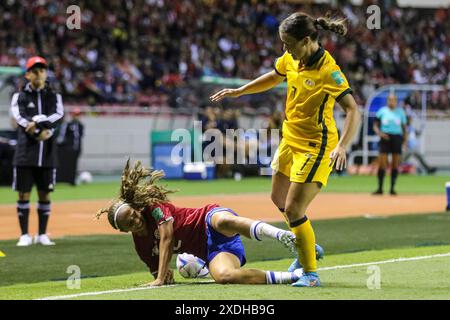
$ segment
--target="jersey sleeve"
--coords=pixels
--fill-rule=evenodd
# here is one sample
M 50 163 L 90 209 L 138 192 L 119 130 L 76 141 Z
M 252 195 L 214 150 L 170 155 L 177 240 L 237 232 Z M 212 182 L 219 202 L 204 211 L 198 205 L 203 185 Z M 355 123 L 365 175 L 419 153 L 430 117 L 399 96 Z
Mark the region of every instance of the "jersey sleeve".
M 160 225 L 172 219 L 173 219 L 173 217 L 168 206 L 165 206 L 164 204 L 160 204 L 155 206 L 151 209 L 151 215 L 158 225 Z
M 324 71 L 323 88 L 325 92 L 334 98 L 338 101 L 347 94 L 352 93 L 352 89 L 350 87 L 347 79 L 340 69 L 338 65 L 334 64 L 334 65 Z
M 286 59 L 288 54 L 287 50 L 283 55 L 275 60 L 274 67 L 276 73 L 281 76 L 286 77 Z
M 26 113 L 26 108 L 24 104 L 21 100 L 20 97 L 20 93 L 15 93 L 12 98 L 11 103 L 11 113 L 18 125 L 19 125 L 24 128 L 26 128 L 31 119 Z
M 55 128 L 59 120 L 61 120 L 64 114 L 64 109 L 62 97 L 60 94 L 55 94 L 53 98 L 55 99 L 54 103 L 52 107 L 51 114 L 48 115 L 45 123 L 47 128 Z
M 376 118 L 380 120 L 381 120 L 383 115 L 384 109 L 385 108 L 380 108 L 376 113 Z

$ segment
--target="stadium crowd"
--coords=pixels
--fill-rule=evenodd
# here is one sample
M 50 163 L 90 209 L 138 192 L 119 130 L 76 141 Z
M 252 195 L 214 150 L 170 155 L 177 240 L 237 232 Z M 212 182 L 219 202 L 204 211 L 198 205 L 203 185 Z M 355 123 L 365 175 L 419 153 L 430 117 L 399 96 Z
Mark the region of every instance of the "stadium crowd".
M 379 86 L 392 83 L 445 84 L 450 88 L 450 11 L 442 9 L 404 9 L 382 6 L 383 1 L 366 1 L 364 6 L 339 5 L 337 9 L 325 4 L 315 5 L 290 4 L 283 1 L 266 1 L 162 0 L 125 0 L 117 1 L 101 0 L 93 1 L 81 0 L 77 2 L 81 10 L 81 30 L 70 30 L 66 27 L 67 9 L 72 1 L 26 0 L 6 0 L 0 2 L 0 65 L 23 66 L 28 57 L 38 54 L 47 58 L 51 67 L 50 79 L 63 95 L 67 104 L 111 104 L 140 105 L 165 104 L 176 106 L 180 91 L 202 76 L 219 76 L 251 79 L 272 69 L 275 59 L 283 53 L 277 30 L 279 22 L 293 11 L 301 10 L 316 16 L 324 15 L 329 10 L 335 15 L 348 17 L 349 33 L 344 37 L 323 33 L 322 44 L 335 57 L 348 77 L 358 103 L 362 104 L 372 91 Z M 382 8 L 381 30 L 369 30 L 366 25 L 368 4 L 379 4 Z M 436 109 L 448 107 L 448 92 L 434 98 Z M 199 103 L 194 96 L 188 95 L 187 100 L 194 104 Z

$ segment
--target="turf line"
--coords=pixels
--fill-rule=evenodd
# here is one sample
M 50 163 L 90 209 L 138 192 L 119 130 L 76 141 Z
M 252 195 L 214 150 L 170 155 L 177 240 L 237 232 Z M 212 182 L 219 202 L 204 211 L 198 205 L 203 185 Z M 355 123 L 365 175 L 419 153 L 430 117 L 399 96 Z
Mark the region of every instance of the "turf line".
M 75 298 L 83 296 L 92 296 L 105 294 L 126 292 L 137 291 L 153 289 L 172 287 L 177 286 L 175 285 L 166 285 L 164 286 L 153 286 L 136 288 L 122 289 L 111 290 L 95 292 L 88 292 L 77 294 L 58 296 L 52 296 L 43 298 L 35 299 L 33 300 L 57 300 Z
M 450 256 L 450 252 L 442 254 L 437 254 L 425 256 L 420 256 L 405 258 L 401 258 L 370 262 L 364 263 L 353 264 L 345 265 L 341 265 L 329 267 L 319 268 L 318 271 L 322 271 L 342 269 L 374 265 L 393 263 L 409 261 L 413 261 L 431 259 L 435 258 L 448 257 Z M 94 292 L 88 292 L 77 294 L 57 296 L 52 296 L 36 299 L 34 300 L 57 300 L 75 298 L 85 296 L 91 296 L 115 293 L 130 292 L 135 291 L 155 289 L 171 287 L 180 286 L 180 284 L 173 285 L 157 286 L 135 288 L 111 290 Z M 210 283 L 214 283 L 213 279 Z
M 431 255 L 425 256 L 421 256 L 406 258 L 388 259 L 390 260 L 379 261 L 364 263 L 345 265 L 329 267 L 320 268 L 317 270 L 322 271 L 341 269 L 357 267 L 374 265 L 392 263 L 408 261 L 412 261 L 430 259 L 435 258 L 446 257 L 450 256 L 450 252 L 448 253 Z

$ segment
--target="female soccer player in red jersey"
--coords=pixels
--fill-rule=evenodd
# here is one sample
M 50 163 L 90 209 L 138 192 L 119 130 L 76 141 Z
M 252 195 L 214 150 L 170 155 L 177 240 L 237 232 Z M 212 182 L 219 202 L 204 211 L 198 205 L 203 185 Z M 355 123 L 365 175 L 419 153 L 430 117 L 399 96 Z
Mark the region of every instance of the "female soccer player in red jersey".
M 172 192 L 160 185 L 154 184 L 164 175 L 162 171 L 151 171 L 145 168 L 138 161 L 131 170 L 128 160 L 123 172 L 119 198 L 107 208 L 99 210 L 97 218 L 106 212 L 110 223 L 112 227 L 123 232 L 132 232 L 135 248 L 142 261 L 146 263 L 155 279 L 148 285 L 157 286 L 173 283 L 173 273 L 168 266 L 174 252 L 184 252 L 192 254 L 206 261 L 211 275 L 217 283 L 262 284 L 275 284 L 292 283 L 298 280 L 302 273 L 300 269 L 290 272 L 275 272 L 241 268 L 246 262 L 244 247 L 240 238 L 240 234 L 252 239 L 260 240 L 265 237 L 280 241 L 293 252 L 295 252 L 294 236 L 291 232 L 277 228 L 261 221 L 256 221 L 239 216 L 230 209 L 221 207 L 216 204 L 209 204 L 200 208 L 183 208 L 174 206 L 168 199 L 167 195 Z

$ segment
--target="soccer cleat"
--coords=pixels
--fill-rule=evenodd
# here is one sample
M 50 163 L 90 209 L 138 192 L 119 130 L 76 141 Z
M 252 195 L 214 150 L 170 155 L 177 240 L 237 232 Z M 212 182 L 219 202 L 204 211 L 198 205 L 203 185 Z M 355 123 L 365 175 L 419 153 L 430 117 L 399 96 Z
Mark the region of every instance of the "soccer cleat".
M 17 246 L 21 247 L 25 246 L 29 246 L 33 244 L 32 238 L 29 234 L 25 234 L 21 236 L 17 244 Z
M 322 259 L 324 255 L 324 251 L 322 247 L 320 245 L 316 244 L 315 246 L 316 254 L 316 260 L 318 260 Z M 299 262 L 298 258 L 296 258 L 288 269 L 289 272 L 293 272 L 295 270 L 303 267 Z
M 41 235 L 36 235 L 34 239 L 34 243 L 36 244 L 40 244 L 46 246 L 51 246 L 55 245 L 55 243 L 51 241 L 47 235 L 48 234 L 43 234 Z
M 277 236 L 278 240 L 291 252 L 294 254 L 297 254 L 297 250 L 295 242 L 295 236 L 292 232 L 288 231 L 284 231 L 286 232 L 279 232 Z
M 319 275 L 315 272 L 307 272 L 302 275 L 295 283 L 292 283 L 292 286 L 297 287 L 316 287 L 321 286 Z

